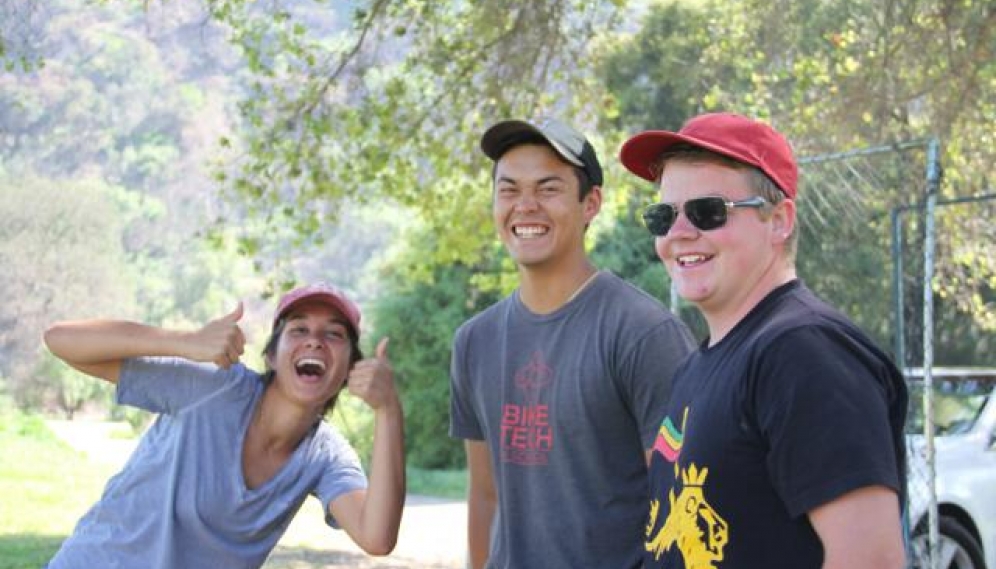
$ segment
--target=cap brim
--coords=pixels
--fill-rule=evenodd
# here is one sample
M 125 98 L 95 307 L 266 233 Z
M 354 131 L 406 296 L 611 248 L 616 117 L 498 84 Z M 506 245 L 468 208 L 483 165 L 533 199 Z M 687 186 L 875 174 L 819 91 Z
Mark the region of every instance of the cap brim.
M 632 173 L 651 182 L 657 182 L 660 172 L 656 171 L 655 166 L 663 153 L 675 145 L 683 143 L 706 149 L 748 164 L 756 164 L 753 158 L 732 152 L 727 148 L 692 137 L 669 131 L 654 131 L 643 132 L 633 136 L 622 145 L 620 152 L 620 161 Z
M 539 137 L 546 141 L 566 161 L 576 166 L 584 168 L 584 164 L 569 151 L 540 129 L 528 122 L 516 120 L 509 120 L 495 124 L 486 131 L 481 139 L 480 146 L 485 155 L 494 161 L 498 161 L 509 148 L 515 144 L 531 137 Z
M 333 308 L 343 316 L 357 334 L 359 333 L 359 324 L 350 308 L 339 298 L 335 295 L 327 292 L 313 292 L 295 300 L 282 309 L 274 319 L 274 325 L 282 318 L 286 317 L 297 307 L 306 302 L 316 302 L 324 304 Z

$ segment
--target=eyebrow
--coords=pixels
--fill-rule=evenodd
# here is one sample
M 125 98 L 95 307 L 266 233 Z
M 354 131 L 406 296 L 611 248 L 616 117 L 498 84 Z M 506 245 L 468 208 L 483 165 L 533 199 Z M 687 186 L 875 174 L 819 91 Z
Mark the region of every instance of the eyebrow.
M 538 185 L 553 181 L 559 181 L 563 182 L 564 178 L 558 175 L 552 175 L 541 178 L 535 182 Z M 501 176 L 495 182 L 507 182 L 515 184 L 518 180 L 505 176 Z

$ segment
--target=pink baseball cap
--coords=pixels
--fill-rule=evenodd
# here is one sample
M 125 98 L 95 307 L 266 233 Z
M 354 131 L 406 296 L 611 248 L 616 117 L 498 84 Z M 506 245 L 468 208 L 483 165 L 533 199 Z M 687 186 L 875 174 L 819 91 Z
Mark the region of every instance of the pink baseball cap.
M 791 147 L 783 136 L 767 124 L 732 113 L 708 113 L 691 118 L 678 132 L 651 130 L 634 135 L 621 146 L 620 160 L 627 169 L 638 176 L 650 181 L 657 181 L 659 173 L 654 172 L 654 165 L 663 153 L 676 144 L 686 143 L 706 149 L 758 168 L 768 175 L 788 198 L 794 199 L 797 193 L 798 169 Z
M 296 304 L 308 300 L 321 302 L 335 309 L 343 315 L 356 333 L 359 334 L 360 328 L 361 313 L 359 307 L 344 294 L 340 289 L 325 283 L 320 282 L 295 288 L 284 295 L 279 302 L 273 320 L 274 328 L 280 319 Z

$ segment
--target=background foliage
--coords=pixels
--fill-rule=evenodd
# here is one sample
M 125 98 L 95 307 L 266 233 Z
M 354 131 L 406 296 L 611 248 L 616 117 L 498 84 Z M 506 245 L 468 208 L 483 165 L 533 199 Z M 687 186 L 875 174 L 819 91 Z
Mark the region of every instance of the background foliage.
M 204 0 L 199 2 L 15 0 L 0 7 L 0 204 L 6 217 L 0 231 L 0 290 L 18 301 L 0 309 L 0 377 L 21 405 L 69 411 L 73 401 L 106 396 L 79 390 L 57 363 L 44 360 L 37 340 L 47 321 L 107 313 L 173 326 L 194 326 L 229 309 L 237 297 L 249 300 L 246 329 L 264 328 L 273 294 L 297 282 L 322 279 L 344 285 L 365 305 L 367 338 L 389 337 L 406 404 L 411 461 L 424 466 L 453 466 L 463 461 L 458 447 L 446 437 L 449 342 L 458 323 L 515 288 L 515 270 L 494 238 L 490 222 L 488 165 L 476 148 L 480 132 L 495 119 L 556 114 L 588 131 L 607 168 L 606 206 L 590 232 L 589 245 L 596 260 L 670 304 L 668 281 L 636 216 L 655 190 L 622 171 L 615 158 L 621 140 L 646 127 L 674 129 L 699 111 L 731 110 L 763 118 L 788 134 L 801 157 L 938 136 L 945 176 L 940 196 L 949 199 L 994 192 L 990 173 L 996 147 L 996 4 L 969 0 L 634 1 L 516 0 L 441 3 L 422 0 L 289 1 Z M 869 191 L 859 178 L 805 170 L 801 207 L 807 212 L 799 271 L 810 284 L 887 344 L 892 330 L 889 303 L 869 300 L 868 290 L 888 291 L 890 275 L 889 211 L 922 201 L 922 155 L 870 166 L 883 190 Z M 996 276 L 991 205 L 949 208 L 939 217 L 937 362 L 987 364 L 996 325 Z M 909 242 L 923 238 L 916 208 L 910 212 Z M 702 333 L 693 309 L 674 307 Z M 917 266 L 911 266 L 906 286 L 915 294 Z

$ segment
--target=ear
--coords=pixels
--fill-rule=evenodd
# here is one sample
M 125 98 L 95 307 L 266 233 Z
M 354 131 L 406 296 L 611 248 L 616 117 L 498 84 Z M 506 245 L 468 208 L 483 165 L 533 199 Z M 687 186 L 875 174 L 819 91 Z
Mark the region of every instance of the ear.
M 602 200 L 602 195 L 600 186 L 593 186 L 583 201 L 583 213 L 586 226 L 591 223 L 594 218 L 600 211 Z
M 793 200 L 789 199 L 784 199 L 773 207 L 771 215 L 773 237 L 775 244 L 783 244 L 794 231 L 797 219 L 797 213 L 796 206 Z

